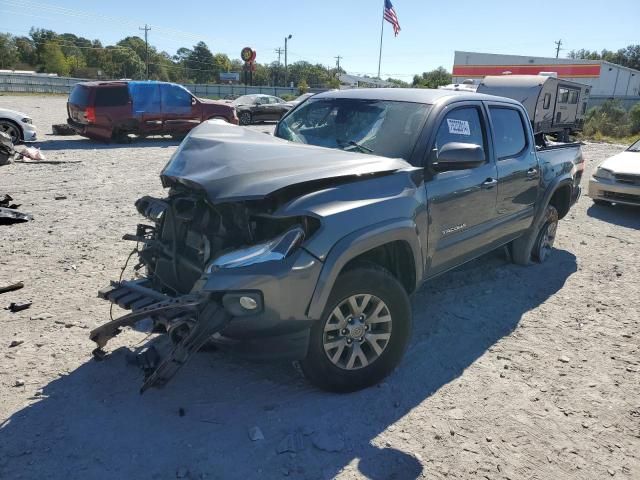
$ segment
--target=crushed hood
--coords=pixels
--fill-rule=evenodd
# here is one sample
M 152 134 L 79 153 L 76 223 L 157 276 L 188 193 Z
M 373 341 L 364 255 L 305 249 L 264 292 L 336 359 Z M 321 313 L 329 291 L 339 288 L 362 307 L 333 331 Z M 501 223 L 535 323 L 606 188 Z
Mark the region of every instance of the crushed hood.
M 195 128 L 183 141 L 161 173 L 162 182 L 165 187 L 181 184 L 204 191 L 212 203 L 245 200 L 260 199 L 282 188 L 301 183 L 332 178 L 389 172 L 412 167 L 403 160 L 294 143 L 262 133 L 217 121 L 208 121 Z

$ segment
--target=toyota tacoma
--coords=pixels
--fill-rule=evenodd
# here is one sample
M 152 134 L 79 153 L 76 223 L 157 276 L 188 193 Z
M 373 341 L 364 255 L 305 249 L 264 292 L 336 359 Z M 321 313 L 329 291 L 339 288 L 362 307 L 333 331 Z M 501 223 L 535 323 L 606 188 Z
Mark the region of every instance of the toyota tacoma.
M 579 144 L 538 146 L 526 110 L 515 100 L 467 92 L 418 89 L 368 89 L 328 92 L 316 95 L 289 112 L 278 124 L 273 136 L 217 121 L 207 121 L 190 132 L 160 174 L 163 186 L 169 190 L 165 198 L 142 197 L 135 205 L 146 221 L 123 238 L 137 242 L 138 279 L 113 282 L 98 295 L 132 312 L 92 330 L 90 338 L 98 344 L 94 354 L 102 358 L 105 344 L 123 328 L 148 318 L 172 340 L 173 349 L 148 370 L 142 389 L 161 386 L 203 345 L 210 341 L 255 357 L 297 359 L 304 374 L 315 385 L 331 391 L 353 391 L 378 383 L 399 364 L 410 336 L 412 317 L 409 296 L 424 282 L 498 247 L 507 246 L 512 261 L 522 265 L 549 260 L 558 224 L 579 196 L 583 158 Z

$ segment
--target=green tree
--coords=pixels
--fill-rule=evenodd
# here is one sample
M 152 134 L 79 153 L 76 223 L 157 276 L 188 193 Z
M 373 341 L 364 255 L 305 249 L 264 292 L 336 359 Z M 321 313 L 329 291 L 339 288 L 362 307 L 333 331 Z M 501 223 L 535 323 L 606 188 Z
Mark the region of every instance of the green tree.
M 19 53 L 14 39 L 12 35 L 8 33 L 0 33 L 0 68 L 4 69 L 7 68 L 14 68 L 17 63 L 19 59 Z
M 298 93 L 301 95 L 305 93 L 309 90 L 309 86 L 307 83 L 306 79 L 302 79 L 298 84 Z
M 30 33 L 36 52 L 36 62 L 39 64 L 45 64 L 45 52 L 46 44 L 50 42 L 55 42 L 57 39 L 57 35 L 54 31 L 45 29 L 35 28 L 31 28 Z
M 104 70 L 107 76 L 114 78 L 123 78 L 140 79 L 144 78 L 145 70 L 145 65 L 135 51 L 127 47 L 115 47 L 111 46 L 106 48 L 110 57 L 109 62 L 104 66 Z
M 422 75 L 415 75 L 413 81 L 413 86 L 423 88 L 436 88 L 439 86 L 450 84 L 452 80 L 452 75 L 442 66 L 434 70 L 422 73 Z
M 640 70 L 640 44 L 633 44 L 615 51 L 616 52 L 604 49 L 600 52 L 582 49 L 578 50 L 573 50 L 568 53 L 568 58 L 575 59 L 603 60 L 623 66 L 635 69 Z
M 399 79 L 391 78 L 387 78 L 387 82 L 391 83 L 395 86 L 403 88 L 407 88 L 411 86 L 409 83 Z
M 45 43 L 44 47 L 42 51 L 42 56 L 44 60 L 42 64 L 43 68 L 46 73 L 55 73 L 61 76 L 67 76 L 70 72 L 70 66 L 58 43 L 51 41 Z
M 186 59 L 186 64 L 189 72 L 189 76 L 194 79 L 196 83 L 209 83 L 214 77 L 214 57 L 213 55 L 205 43 L 201 41 L 193 47 L 193 49 Z
M 37 63 L 37 55 L 34 43 L 29 37 L 22 36 L 20 37 L 14 37 L 14 42 L 16 46 L 18 54 L 18 59 L 21 64 L 25 66 L 35 67 Z

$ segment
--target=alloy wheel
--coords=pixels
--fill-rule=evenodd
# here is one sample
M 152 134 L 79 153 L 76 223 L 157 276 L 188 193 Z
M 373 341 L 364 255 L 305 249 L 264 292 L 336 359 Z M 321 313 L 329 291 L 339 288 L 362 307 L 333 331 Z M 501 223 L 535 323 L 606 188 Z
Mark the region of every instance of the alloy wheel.
M 336 366 L 345 370 L 354 370 L 366 367 L 376 361 L 385 350 L 391 337 L 392 319 L 391 314 L 386 304 L 379 298 L 373 295 L 365 294 L 357 294 L 342 300 L 333 310 L 324 327 L 323 340 L 324 351 L 331 362 Z
M 5 121 L 0 121 L 0 131 L 8 135 L 11 139 L 12 143 L 17 144 L 20 139 L 20 133 L 17 127 L 13 124 L 9 122 Z

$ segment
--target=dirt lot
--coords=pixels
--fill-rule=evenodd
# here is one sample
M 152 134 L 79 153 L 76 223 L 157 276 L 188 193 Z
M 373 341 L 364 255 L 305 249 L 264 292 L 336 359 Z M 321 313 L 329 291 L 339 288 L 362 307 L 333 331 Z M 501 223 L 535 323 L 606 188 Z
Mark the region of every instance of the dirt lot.
M 0 193 L 10 193 L 36 220 L 23 224 L 0 227 L 0 285 L 23 280 L 26 288 L 0 296 L 1 307 L 15 301 L 33 300 L 31 309 L 13 314 L 0 308 L 0 478 L 206 478 L 211 479 L 336 478 L 409 479 L 413 478 L 566 479 L 640 478 L 640 209 L 595 207 L 585 195 L 561 224 L 552 260 L 544 265 L 524 268 L 508 264 L 498 251 L 425 285 L 413 298 L 415 321 L 413 340 L 401 366 L 383 385 L 350 395 L 331 395 L 311 388 L 290 365 L 253 363 L 217 352 L 202 352 L 164 389 L 138 395 L 142 372 L 125 362 L 128 350 L 146 342 L 146 335 L 128 330 L 109 345 L 113 354 L 102 363 L 92 361 L 88 330 L 108 320 L 109 306 L 95 297 L 97 290 L 116 278 L 132 245 L 120 240 L 139 220 L 132 203 L 142 194 L 163 194 L 157 174 L 176 147 L 174 140 L 142 140 L 130 145 L 105 146 L 77 137 L 50 136 L 51 124 L 65 122 L 65 97 L 0 96 L 0 106 L 29 112 L 40 129 L 40 146 L 48 159 L 81 162 L 57 165 L 12 165 L 0 168 Z M 622 146 L 586 145 L 587 172 Z M 249 430 L 258 426 L 265 439 L 252 441 Z

